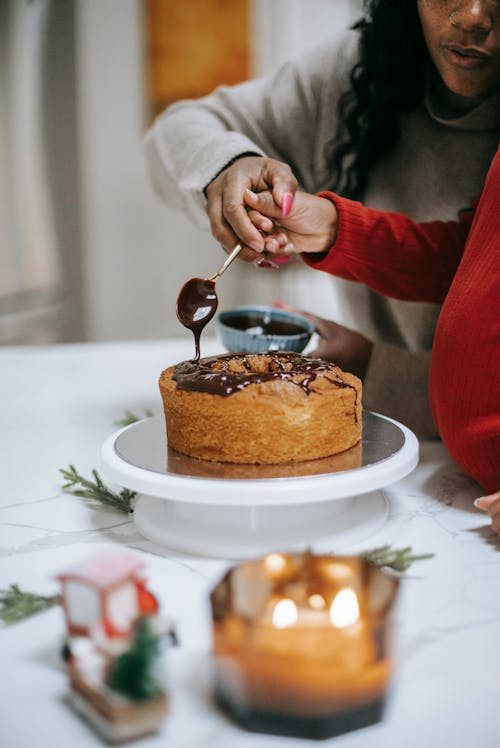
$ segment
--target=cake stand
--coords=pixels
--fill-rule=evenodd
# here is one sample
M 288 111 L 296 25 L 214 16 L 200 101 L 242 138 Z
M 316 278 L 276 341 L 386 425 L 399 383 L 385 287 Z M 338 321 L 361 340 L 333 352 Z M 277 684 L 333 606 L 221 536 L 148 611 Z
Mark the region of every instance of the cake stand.
M 333 552 L 364 540 L 384 523 L 387 517 L 387 501 L 380 489 L 406 476 L 418 463 L 418 440 L 409 429 L 395 420 L 366 411 L 363 415 L 363 433 L 360 445 L 332 458 L 278 466 L 232 465 L 193 459 L 181 455 L 168 447 L 163 416 L 144 419 L 118 431 L 104 442 L 101 453 L 103 475 L 108 480 L 140 493 L 134 511 L 135 526 L 143 536 L 170 549 L 197 555 L 234 559 L 250 558 L 274 550 L 291 551 L 321 545 Z

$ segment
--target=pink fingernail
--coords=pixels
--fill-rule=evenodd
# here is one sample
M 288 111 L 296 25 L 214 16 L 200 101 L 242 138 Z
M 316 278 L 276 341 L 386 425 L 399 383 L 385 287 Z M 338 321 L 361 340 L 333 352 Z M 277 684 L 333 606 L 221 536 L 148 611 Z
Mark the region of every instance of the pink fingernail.
M 275 256 L 273 257 L 273 261 L 278 264 L 282 264 L 286 263 L 290 261 L 290 257 L 288 256 L 282 255 L 284 256 Z
M 277 300 L 271 301 L 271 305 L 276 308 L 286 310 L 291 310 L 292 307 L 287 303 Z
M 282 214 L 284 217 L 288 216 L 291 210 L 293 201 L 293 195 L 287 192 L 283 194 L 282 199 L 281 208 L 282 206 Z
M 260 258 L 257 260 L 253 262 L 254 266 L 259 268 L 270 269 L 277 269 L 278 266 L 272 261 L 269 260 L 264 258 Z

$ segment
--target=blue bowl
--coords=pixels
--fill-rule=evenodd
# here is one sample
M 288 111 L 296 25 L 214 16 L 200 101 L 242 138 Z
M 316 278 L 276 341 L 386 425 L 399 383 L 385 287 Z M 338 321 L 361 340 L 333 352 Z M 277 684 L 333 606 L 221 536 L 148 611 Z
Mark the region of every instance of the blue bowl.
M 248 305 L 221 312 L 216 317 L 216 329 L 219 337 L 226 348 L 230 352 L 258 353 L 273 350 L 284 350 L 302 352 L 307 345 L 314 331 L 314 326 L 312 322 L 298 314 L 278 309 L 273 307 Z

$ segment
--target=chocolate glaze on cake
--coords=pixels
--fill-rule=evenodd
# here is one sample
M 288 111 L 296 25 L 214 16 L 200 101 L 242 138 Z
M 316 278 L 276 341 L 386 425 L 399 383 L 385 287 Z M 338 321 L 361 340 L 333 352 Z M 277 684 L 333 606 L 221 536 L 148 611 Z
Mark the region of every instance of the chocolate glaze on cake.
M 267 358 L 267 367 L 263 370 L 256 369 L 253 363 L 262 361 L 263 354 L 233 353 L 205 358 L 198 361 L 185 361 L 178 364 L 175 369 L 173 377 L 179 389 L 220 395 L 225 397 L 242 390 L 250 385 L 275 380 L 288 381 L 299 387 L 307 394 L 315 389 L 310 387 L 320 375 L 337 387 L 348 387 L 355 391 L 357 400 L 357 389 L 342 378 L 340 369 L 333 364 L 319 359 L 311 358 L 292 352 L 280 351 L 264 354 Z M 354 413 L 356 419 L 356 407 Z

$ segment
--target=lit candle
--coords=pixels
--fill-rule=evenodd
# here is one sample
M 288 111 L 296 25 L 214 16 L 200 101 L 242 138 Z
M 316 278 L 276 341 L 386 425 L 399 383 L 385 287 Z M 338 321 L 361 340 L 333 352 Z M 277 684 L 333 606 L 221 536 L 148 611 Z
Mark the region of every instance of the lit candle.
M 396 594 L 398 580 L 356 557 L 315 556 L 309 553 L 293 556 L 274 553 L 254 562 L 246 562 L 230 570 L 211 594 L 217 698 L 243 726 L 259 731 L 308 737 L 327 737 L 375 722 L 380 719 L 391 668 L 388 653 L 388 619 Z

